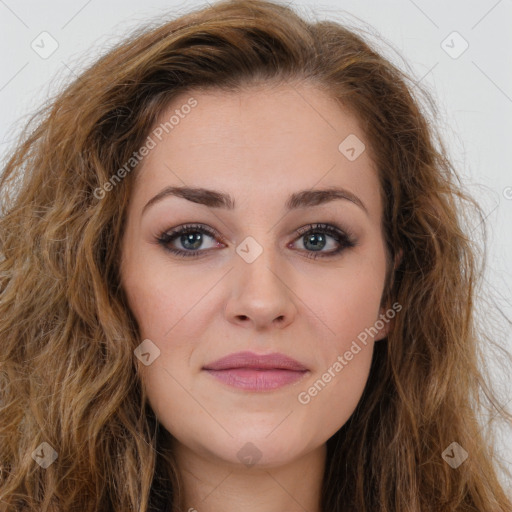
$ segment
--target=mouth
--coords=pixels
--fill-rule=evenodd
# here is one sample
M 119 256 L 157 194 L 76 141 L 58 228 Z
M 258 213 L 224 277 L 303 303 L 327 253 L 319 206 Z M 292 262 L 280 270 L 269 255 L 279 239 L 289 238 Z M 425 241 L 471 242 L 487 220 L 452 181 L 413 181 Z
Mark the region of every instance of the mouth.
M 297 361 L 283 354 L 276 353 L 264 355 L 260 355 L 250 352 L 239 352 L 227 356 L 204 366 L 203 370 L 228 386 L 249 391 L 267 391 L 277 389 L 302 379 L 310 370 Z

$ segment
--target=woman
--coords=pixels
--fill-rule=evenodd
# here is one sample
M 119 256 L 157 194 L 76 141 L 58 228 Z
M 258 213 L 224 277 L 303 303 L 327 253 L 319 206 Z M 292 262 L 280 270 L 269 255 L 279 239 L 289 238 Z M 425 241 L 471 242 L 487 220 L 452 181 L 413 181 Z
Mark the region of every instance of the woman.
M 480 339 L 473 316 L 473 291 L 478 278 L 477 253 L 463 227 L 464 208 L 473 203 L 457 185 L 455 172 L 406 83 L 407 78 L 354 33 L 333 22 L 306 23 L 289 8 L 269 1 L 224 1 L 131 37 L 89 68 L 59 96 L 9 160 L 0 179 L 4 212 L 1 221 L 1 371 L 2 381 L 0 510 L 79 511 L 241 510 L 276 511 L 509 511 L 512 505 L 499 483 L 492 448 L 477 420 L 483 405 L 479 393 L 486 382 L 479 365 Z

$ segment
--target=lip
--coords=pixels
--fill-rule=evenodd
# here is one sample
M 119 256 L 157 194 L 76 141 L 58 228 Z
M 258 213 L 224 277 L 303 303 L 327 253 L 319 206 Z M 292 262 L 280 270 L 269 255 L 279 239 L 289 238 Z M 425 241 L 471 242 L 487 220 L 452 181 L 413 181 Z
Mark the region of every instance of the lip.
M 204 366 L 203 370 L 229 386 L 250 391 L 267 391 L 279 388 L 300 380 L 309 370 L 299 362 L 283 354 L 275 353 L 262 355 L 246 351 L 231 354 Z

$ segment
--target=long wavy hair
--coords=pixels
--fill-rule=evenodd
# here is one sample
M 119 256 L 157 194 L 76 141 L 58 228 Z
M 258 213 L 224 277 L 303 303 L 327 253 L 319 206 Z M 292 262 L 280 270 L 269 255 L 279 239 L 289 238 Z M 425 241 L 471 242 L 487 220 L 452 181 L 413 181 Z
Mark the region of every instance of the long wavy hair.
M 157 421 L 141 384 L 133 351 L 142 340 L 120 283 L 119 264 L 126 209 L 137 171 L 137 164 L 106 193 L 97 193 L 139 150 L 167 104 L 184 91 L 219 89 L 235 93 L 255 84 L 312 83 L 357 116 L 369 143 L 368 150 L 378 170 L 384 206 L 383 216 L 387 247 L 393 260 L 402 250 L 401 262 L 389 276 L 383 301 L 403 305 L 387 338 L 376 344 L 368 382 L 360 402 L 347 423 L 329 441 L 322 496 L 323 512 L 511 511 L 512 504 L 500 481 L 494 438 L 481 424 L 485 413 L 510 420 L 484 370 L 484 342 L 488 337 L 477 322 L 474 301 L 481 277 L 485 252 L 470 237 L 470 223 L 484 219 L 478 204 L 464 190 L 433 123 L 436 110 L 429 92 L 381 55 L 364 37 L 334 21 L 308 22 L 289 7 L 266 0 L 223 1 L 172 20 L 138 29 L 89 67 L 33 116 L 11 154 L 5 160 L 0 180 L 2 212 L 0 228 L 0 511 L 83 512 L 177 510 L 182 490 L 169 442 L 170 434 Z M 456 469 L 442 458 L 443 451 L 456 441 L 470 456 Z M 36 463 L 37 455 L 53 453 L 58 456 L 47 468 Z M 431 120 L 425 107 L 430 102 Z

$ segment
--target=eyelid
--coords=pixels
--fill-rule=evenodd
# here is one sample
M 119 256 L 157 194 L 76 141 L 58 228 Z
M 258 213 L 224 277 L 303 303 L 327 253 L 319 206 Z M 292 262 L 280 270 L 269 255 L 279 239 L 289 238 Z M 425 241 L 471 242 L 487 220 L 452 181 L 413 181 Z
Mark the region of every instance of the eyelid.
M 297 239 L 310 232 L 325 232 L 330 237 L 335 239 L 337 244 L 341 246 L 334 251 L 325 252 L 319 251 L 299 251 L 307 253 L 309 258 L 326 258 L 335 256 L 347 249 L 357 245 L 357 240 L 352 231 L 336 224 L 338 223 L 309 223 L 295 230 L 294 234 L 295 238 L 287 246 L 296 242 Z M 210 253 L 213 249 L 204 249 L 188 250 L 172 248 L 167 246 L 183 233 L 194 232 L 204 233 L 225 245 L 229 242 L 236 244 L 222 235 L 214 228 L 206 224 L 195 223 L 193 224 L 183 224 L 163 232 L 156 238 L 156 242 L 163 246 L 164 249 L 171 253 L 183 258 L 190 258 L 197 257 L 198 254 L 205 254 Z

